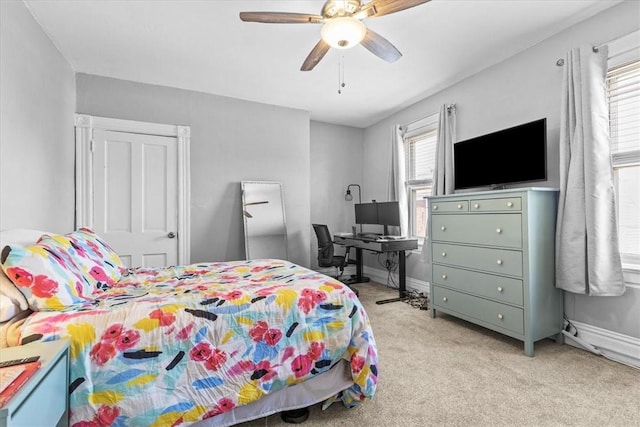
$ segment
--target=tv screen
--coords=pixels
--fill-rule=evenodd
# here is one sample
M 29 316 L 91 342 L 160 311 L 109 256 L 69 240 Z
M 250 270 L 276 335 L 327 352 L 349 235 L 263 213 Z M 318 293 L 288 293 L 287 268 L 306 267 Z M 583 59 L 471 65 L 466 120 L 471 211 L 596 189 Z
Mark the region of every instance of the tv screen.
M 509 184 L 547 180 L 546 157 L 546 118 L 534 121 L 463 141 L 454 144 L 454 186 L 455 190 L 477 187 L 502 187 Z

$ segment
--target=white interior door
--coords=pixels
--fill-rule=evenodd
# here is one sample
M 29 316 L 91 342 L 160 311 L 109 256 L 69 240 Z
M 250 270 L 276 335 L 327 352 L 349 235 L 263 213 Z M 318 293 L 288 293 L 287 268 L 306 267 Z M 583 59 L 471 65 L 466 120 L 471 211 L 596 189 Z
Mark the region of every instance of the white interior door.
M 177 265 L 178 261 L 178 206 L 178 138 L 95 129 L 92 142 L 93 164 L 92 178 L 93 208 L 93 230 L 111 245 L 128 267 Z

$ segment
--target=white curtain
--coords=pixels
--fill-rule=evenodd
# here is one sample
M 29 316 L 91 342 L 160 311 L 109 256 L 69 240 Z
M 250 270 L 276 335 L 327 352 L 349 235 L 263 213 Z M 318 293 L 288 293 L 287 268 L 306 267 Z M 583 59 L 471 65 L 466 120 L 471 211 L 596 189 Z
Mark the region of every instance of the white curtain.
M 404 144 L 404 131 L 400 125 L 394 125 L 392 129 L 392 149 L 390 175 L 388 191 L 388 200 L 393 201 L 398 201 L 400 206 L 400 230 L 399 235 L 408 235 L 408 203 L 406 187 L 405 186 L 406 172 Z
M 455 140 L 456 118 L 456 109 L 454 104 L 449 105 L 442 105 L 440 110 L 438 132 L 438 140 L 436 148 L 436 163 L 433 178 L 432 195 L 441 195 L 452 194 L 454 190 L 453 161 L 453 144 Z
M 616 209 L 608 130 L 608 115 L 605 91 L 605 79 L 607 67 L 607 50 L 605 46 L 595 53 L 589 45 L 568 52 L 565 58 L 562 95 L 559 153 L 560 167 L 560 191 L 556 233 L 556 286 L 570 292 L 595 296 L 621 296 L 625 291 L 619 252 Z

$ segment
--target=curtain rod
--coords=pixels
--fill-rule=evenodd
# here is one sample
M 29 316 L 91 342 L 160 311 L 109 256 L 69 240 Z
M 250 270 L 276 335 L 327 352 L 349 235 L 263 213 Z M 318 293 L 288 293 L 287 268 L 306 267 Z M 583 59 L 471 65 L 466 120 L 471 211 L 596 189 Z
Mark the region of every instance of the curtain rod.
M 424 117 L 399 125 L 400 129 L 405 129 L 417 123 L 435 115 L 439 113 L 438 112 L 434 112 L 434 113 L 428 115 Z M 454 103 L 446 105 L 447 112 L 449 112 L 450 113 L 452 109 L 455 109 L 456 105 L 457 104 Z
M 594 52 L 597 52 L 599 48 L 600 48 L 609 44 L 613 42 L 628 36 L 634 33 L 638 32 L 638 30 L 637 29 L 628 33 L 611 39 L 607 41 L 593 46 L 592 48 Z
M 629 52 L 633 50 L 637 49 L 637 47 L 631 47 L 631 48 L 621 51 L 614 55 L 608 57 L 611 59 L 619 56 Z M 562 59 L 558 59 L 558 60 L 556 63 L 557 66 L 563 66 L 564 64 L 564 59 L 560 58 Z M 595 50 L 595 46 L 594 48 L 594 52 L 598 52 Z
M 407 127 L 414 124 L 419 122 L 438 113 L 436 112 L 429 114 L 428 115 L 414 120 L 400 125 L 402 127 Z
M 621 39 L 630 35 L 637 32 L 639 30 L 635 30 L 628 33 L 611 39 L 605 42 L 600 43 L 592 46 L 593 53 L 594 52 L 598 52 L 600 48 L 620 39 Z M 565 62 L 563 58 L 561 58 L 557 60 L 556 65 L 559 66 L 563 66 Z M 620 53 L 625 53 L 635 48 L 631 48 Z

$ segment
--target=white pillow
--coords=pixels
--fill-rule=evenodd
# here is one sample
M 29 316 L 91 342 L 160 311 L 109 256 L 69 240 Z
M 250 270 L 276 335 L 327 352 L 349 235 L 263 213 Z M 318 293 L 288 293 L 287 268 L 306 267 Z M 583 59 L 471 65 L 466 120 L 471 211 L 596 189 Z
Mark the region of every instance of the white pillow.
M 6 276 L 0 268 L 0 322 L 4 322 L 9 320 L 19 313 L 28 309 L 28 305 L 25 297 Z
M 9 280 L 0 268 L 0 322 L 4 322 L 12 318 L 16 315 L 28 309 L 27 300 L 20 290 Z M 33 245 L 44 234 L 52 234 L 43 231 L 28 229 L 14 229 L 0 231 L 0 253 L 7 244 L 16 244 L 24 246 Z

